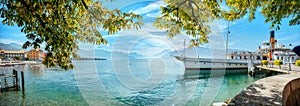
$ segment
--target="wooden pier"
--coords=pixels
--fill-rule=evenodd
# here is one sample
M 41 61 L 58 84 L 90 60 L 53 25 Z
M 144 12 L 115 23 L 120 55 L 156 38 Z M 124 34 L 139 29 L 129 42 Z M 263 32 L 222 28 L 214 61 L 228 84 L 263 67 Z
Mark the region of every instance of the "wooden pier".
M 13 90 L 18 91 L 20 91 L 20 87 L 21 87 L 23 92 L 25 89 L 24 76 L 24 72 L 22 71 L 16 71 L 14 68 L 12 73 L 11 75 L 11 72 L 6 74 L 6 73 L 1 73 L 0 76 L 0 92 Z M 21 84 L 23 86 L 20 86 L 20 81 L 19 82 L 20 78 L 22 83 Z M 20 72 L 21 76 L 19 78 L 19 74 Z M 12 70 L 10 70 L 7 71 L 11 71 Z M 1 71 L 3 72 L 3 70 Z M 8 70 L 4 70 L 6 71 Z
M 300 67 L 299 66 L 291 65 L 291 70 L 289 70 L 288 65 L 281 65 L 281 67 L 277 66 L 268 66 L 268 67 L 264 65 L 264 66 L 259 65 L 257 66 L 256 67 L 256 68 L 268 70 L 282 73 L 289 74 L 296 74 L 300 73 Z

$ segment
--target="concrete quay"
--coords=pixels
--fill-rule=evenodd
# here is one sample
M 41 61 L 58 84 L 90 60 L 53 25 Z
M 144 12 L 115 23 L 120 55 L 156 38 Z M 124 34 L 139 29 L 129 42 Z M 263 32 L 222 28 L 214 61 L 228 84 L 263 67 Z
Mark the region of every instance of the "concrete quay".
M 283 106 L 294 105 L 299 105 L 300 101 L 300 72 L 296 72 L 292 74 L 286 74 L 268 77 L 259 80 L 255 82 L 248 87 L 244 89 L 241 93 L 237 95 L 231 100 L 230 105 L 241 106 L 255 106 L 259 105 L 266 106 L 280 106 L 285 105 Z M 296 71 L 300 71 L 298 70 L 293 70 Z

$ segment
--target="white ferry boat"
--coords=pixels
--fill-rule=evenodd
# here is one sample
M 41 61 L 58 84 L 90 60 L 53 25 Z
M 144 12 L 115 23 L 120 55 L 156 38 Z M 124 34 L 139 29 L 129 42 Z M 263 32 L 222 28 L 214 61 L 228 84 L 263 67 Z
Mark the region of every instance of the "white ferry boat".
M 232 71 L 234 69 L 238 70 L 239 69 L 248 69 L 249 73 L 249 70 L 254 71 L 254 65 L 262 64 L 261 63 L 262 60 L 268 60 L 270 64 L 271 62 L 275 60 L 282 60 L 283 64 L 292 63 L 294 63 L 299 57 L 294 53 L 293 53 L 291 48 L 285 48 L 285 46 L 281 44 L 277 44 L 277 42 L 274 38 L 274 31 L 271 31 L 270 35 L 271 35 L 269 43 L 268 41 L 262 43 L 262 47 L 258 47 L 258 50 L 255 52 L 234 52 L 226 55 L 226 59 L 208 58 L 196 58 L 181 56 L 182 57 L 176 56 L 175 55 L 176 58 L 184 63 L 186 72 L 190 73 L 196 70 L 225 70 L 227 69 Z
M 231 69 L 247 69 L 248 67 L 248 62 L 249 61 L 240 59 L 242 60 L 225 59 L 207 58 L 193 58 L 185 57 L 183 58 L 179 57 L 175 57 L 179 60 L 183 62 L 185 66 L 185 70 L 214 70 Z

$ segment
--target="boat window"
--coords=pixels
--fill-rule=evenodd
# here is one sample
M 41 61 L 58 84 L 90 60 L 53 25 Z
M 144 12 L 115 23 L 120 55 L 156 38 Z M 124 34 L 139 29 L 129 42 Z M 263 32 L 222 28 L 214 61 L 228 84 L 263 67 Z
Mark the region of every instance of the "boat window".
M 256 56 L 258 57 L 255 59 L 260 60 L 260 56 Z
M 263 56 L 263 59 L 261 60 L 267 60 L 269 58 L 267 56 Z

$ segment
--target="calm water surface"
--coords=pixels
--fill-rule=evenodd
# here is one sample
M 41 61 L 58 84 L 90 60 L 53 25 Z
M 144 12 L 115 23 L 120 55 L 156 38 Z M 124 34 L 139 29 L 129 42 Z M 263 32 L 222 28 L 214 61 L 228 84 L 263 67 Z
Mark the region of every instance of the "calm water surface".
M 223 101 L 234 96 L 251 83 L 265 76 L 264 74 L 261 74 L 251 77 L 246 74 L 220 76 L 222 77 L 187 78 L 183 77 L 184 70 L 181 62 L 171 59 L 133 59 L 131 60 L 116 60 L 94 61 L 75 61 L 76 69 L 68 71 L 63 71 L 55 69 L 47 69 L 43 68 L 40 70 L 30 65 L 25 65 L 25 85 L 26 89 L 24 93 L 20 91 L 12 91 L 0 93 L 0 105 L 4 105 L 8 106 L 15 105 L 71 105 L 77 106 L 86 105 L 168 105 L 203 105 L 200 103 L 208 102 L 204 104 L 208 105 L 212 102 L 218 102 Z

